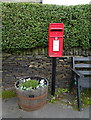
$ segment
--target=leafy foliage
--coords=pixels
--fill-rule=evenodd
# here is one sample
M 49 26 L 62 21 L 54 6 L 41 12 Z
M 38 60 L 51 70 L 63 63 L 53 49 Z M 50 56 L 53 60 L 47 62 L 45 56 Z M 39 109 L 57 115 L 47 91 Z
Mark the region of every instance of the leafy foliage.
M 59 103 L 64 104 L 67 106 L 69 106 L 73 107 L 74 110 L 78 110 L 77 101 L 77 90 L 75 87 L 71 93 L 67 88 L 57 88 L 55 92 L 55 96 L 51 96 L 50 101 L 48 102 L 53 103 L 61 102 Z M 81 98 L 82 104 L 82 108 L 83 110 L 86 106 L 91 105 L 91 89 L 85 89 L 81 91 Z
M 38 86 L 38 81 L 34 80 L 30 80 L 24 83 L 24 87 L 28 88 L 29 87 L 36 88 L 37 84 Z
M 71 6 L 67 6 L 47 5 L 40 4 L 22 3 L 3 3 L 1 4 L 2 6 L 2 48 L 3 50 L 10 49 L 14 49 L 19 48 L 17 49 L 26 48 L 33 48 L 41 46 L 46 47 L 47 45 L 48 27 L 49 23 L 64 23 L 65 27 L 65 41 L 64 46 L 65 44 L 65 49 L 75 47 L 81 47 L 85 49 L 87 49 L 91 47 L 90 40 L 91 42 L 90 33 L 91 26 L 90 24 L 91 14 L 90 9 L 91 11 L 91 5 L 83 5 Z
M 33 89 L 37 87 L 38 85 L 38 81 L 34 80 L 30 80 L 23 83 L 24 84 L 20 83 L 19 86 L 19 87 L 23 87 L 22 86 L 27 88 L 32 87 Z

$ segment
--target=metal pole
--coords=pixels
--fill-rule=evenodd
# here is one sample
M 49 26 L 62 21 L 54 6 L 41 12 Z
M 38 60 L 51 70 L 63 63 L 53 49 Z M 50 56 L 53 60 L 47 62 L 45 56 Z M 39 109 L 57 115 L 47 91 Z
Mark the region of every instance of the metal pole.
M 53 95 L 54 97 L 55 91 L 55 86 L 56 74 L 56 57 L 52 57 L 52 78 L 51 91 L 51 95 Z

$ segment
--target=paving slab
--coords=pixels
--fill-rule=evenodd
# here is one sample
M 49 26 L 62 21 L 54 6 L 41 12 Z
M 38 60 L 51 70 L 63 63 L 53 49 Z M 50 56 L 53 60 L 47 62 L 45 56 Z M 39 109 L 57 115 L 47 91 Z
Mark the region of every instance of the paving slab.
M 3 100 L 2 101 L 2 118 L 89 118 L 90 107 L 89 106 L 85 108 L 84 109 L 84 110 L 80 112 L 81 111 L 75 111 L 71 106 L 67 106 L 63 104 L 59 103 L 54 104 L 50 103 L 48 103 L 42 108 L 38 110 L 29 112 L 23 111 L 21 108 L 20 110 L 17 103 L 18 103 L 17 97 L 12 98 Z

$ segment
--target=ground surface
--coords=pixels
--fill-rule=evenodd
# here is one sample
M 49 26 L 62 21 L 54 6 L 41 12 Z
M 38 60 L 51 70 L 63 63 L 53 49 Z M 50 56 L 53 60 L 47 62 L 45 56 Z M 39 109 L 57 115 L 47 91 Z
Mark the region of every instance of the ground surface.
M 89 107 L 85 107 L 83 111 L 79 112 L 80 111 L 75 111 L 71 106 L 67 106 L 63 104 L 57 103 L 56 104 L 48 103 L 42 108 L 38 110 L 30 112 L 23 111 L 21 108 L 20 110 L 17 103 L 17 99 L 15 96 L 14 98 L 8 99 L 3 100 L 2 103 L 2 117 L 5 118 L 89 118 L 89 111 L 90 113 L 89 109 L 90 111 Z

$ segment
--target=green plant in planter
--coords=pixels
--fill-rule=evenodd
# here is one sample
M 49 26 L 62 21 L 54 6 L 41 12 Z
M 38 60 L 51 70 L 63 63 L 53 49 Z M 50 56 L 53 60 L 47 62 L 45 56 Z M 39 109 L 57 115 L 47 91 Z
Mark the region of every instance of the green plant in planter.
M 32 90 L 36 89 L 43 88 L 46 86 L 44 80 L 41 80 L 40 82 L 36 80 L 24 80 L 20 82 L 18 86 L 19 86 L 19 89 L 24 90 Z
M 27 88 L 32 87 L 33 89 L 37 87 L 38 85 L 38 81 L 34 80 L 31 80 L 27 81 L 22 85 Z
M 26 90 L 31 89 L 29 90 L 35 89 L 38 85 L 38 81 L 34 80 L 30 80 L 26 81 L 22 83 L 19 84 L 19 88 L 23 89 L 21 90 Z

